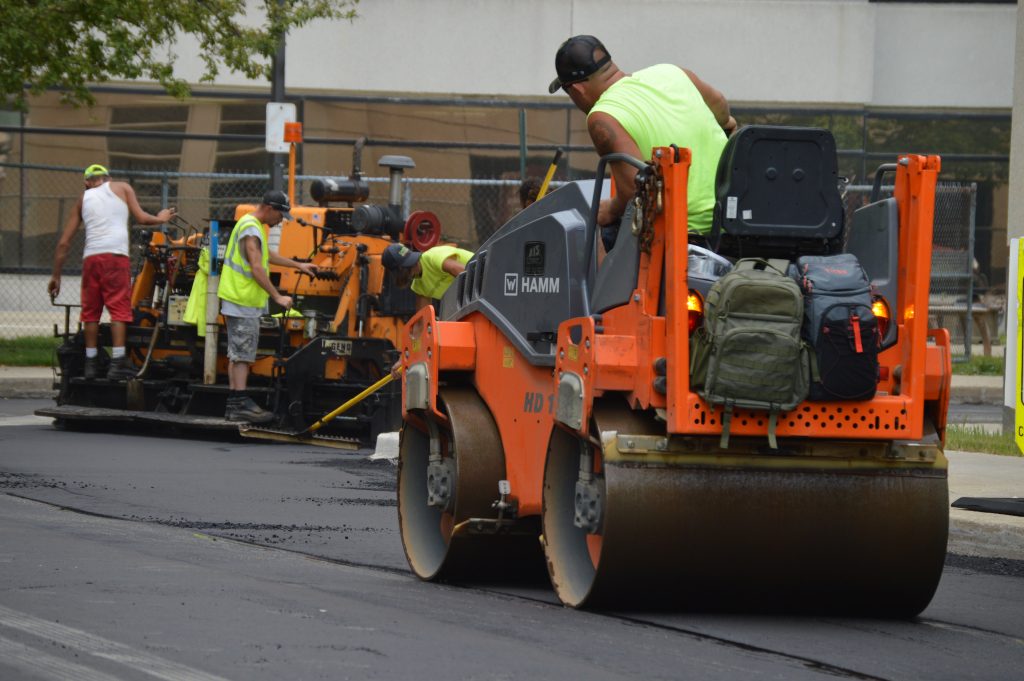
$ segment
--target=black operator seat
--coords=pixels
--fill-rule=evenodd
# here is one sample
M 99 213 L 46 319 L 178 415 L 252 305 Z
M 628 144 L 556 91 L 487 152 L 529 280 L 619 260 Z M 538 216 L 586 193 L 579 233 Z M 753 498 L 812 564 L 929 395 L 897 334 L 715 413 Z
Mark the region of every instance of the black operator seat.
M 716 175 L 716 203 L 708 245 L 717 253 L 730 257 L 766 257 L 794 259 L 801 255 L 823 255 L 841 252 L 844 229 L 844 210 L 840 191 L 835 139 L 826 129 L 777 126 L 745 126 L 735 133 L 724 147 Z

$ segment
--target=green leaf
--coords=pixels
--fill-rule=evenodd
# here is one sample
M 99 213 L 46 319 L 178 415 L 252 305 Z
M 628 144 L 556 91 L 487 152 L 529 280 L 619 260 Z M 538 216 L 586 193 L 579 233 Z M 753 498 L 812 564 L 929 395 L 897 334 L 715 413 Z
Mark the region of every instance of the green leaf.
M 203 82 L 213 81 L 221 69 L 242 73 L 251 78 L 270 78 L 272 59 L 282 36 L 317 19 L 355 19 L 358 0 L 261 0 L 258 15 L 248 11 L 245 0 L 38 0 L 34 2 L 5 3 L 0 30 L 0 100 L 19 110 L 27 110 L 27 97 L 55 87 L 62 90 L 64 101 L 77 106 L 95 103 L 87 85 L 111 80 L 154 79 L 171 94 L 182 99 L 189 94 L 188 84 L 173 75 L 177 53 L 185 49 L 197 52 L 204 65 Z

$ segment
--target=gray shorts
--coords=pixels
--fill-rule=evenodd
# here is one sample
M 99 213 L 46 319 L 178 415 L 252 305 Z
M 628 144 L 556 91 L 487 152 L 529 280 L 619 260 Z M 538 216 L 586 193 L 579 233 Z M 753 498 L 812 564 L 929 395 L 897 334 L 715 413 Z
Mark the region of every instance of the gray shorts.
M 255 362 L 261 320 L 257 317 L 243 317 L 225 316 L 227 331 L 227 349 L 228 357 L 231 362 L 247 363 L 251 364 Z

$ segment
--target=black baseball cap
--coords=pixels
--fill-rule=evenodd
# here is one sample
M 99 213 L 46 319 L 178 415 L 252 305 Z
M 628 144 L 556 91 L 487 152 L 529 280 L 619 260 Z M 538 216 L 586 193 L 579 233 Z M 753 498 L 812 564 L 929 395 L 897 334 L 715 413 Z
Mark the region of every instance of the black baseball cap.
M 283 191 L 277 190 L 272 190 L 265 193 L 261 202 L 266 204 L 278 211 L 282 213 L 283 218 L 289 220 L 293 219 L 290 213 L 290 202 L 288 196 Z
M 388 246 L 383 252 L 381 256 L 381 261 L 385 268 L 392 270 L 411 267 L 419 261 L 421 253 L 410 249 L 405 245 L 396 243 Z
M 560 88 L 569 84 L 584 81 L 606 64 L 611 61 L 611 56 L 600 40 L 590 35 L 578 35 L 568 39 L 561 45 L 556 53 L 555 63 L 557 76 L 549 86 L 549 93 L 553 94 Z M 600 50 L 605 55 L 595 60 L 594 52 Z

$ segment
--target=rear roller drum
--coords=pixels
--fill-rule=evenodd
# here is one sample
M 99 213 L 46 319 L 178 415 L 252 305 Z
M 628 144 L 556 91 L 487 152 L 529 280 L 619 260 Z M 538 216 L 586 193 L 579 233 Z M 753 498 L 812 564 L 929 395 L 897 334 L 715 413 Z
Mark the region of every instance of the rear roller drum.
M 928 605 L 943 570 L 948 524 L 946 471 L 941 461 L 933 467 L 879 462 L 877 467 L 851 467 L 846 460 L 818 458 L 811 468 L 804 458 L 748 456 L 724 462 L 712 456 L 623 456 L 616 451 L 614 437 L 600 445 L 556 428 L 551 438 L 545 472 L 543 510 L 545 550 L 552 582 L 561 601 L 573 607 L 654 607 L 847 612 L 906 617 L 915 615 Z M 596 404 L 593 433 L 651 435 L 660 425 L 626 409 Z

